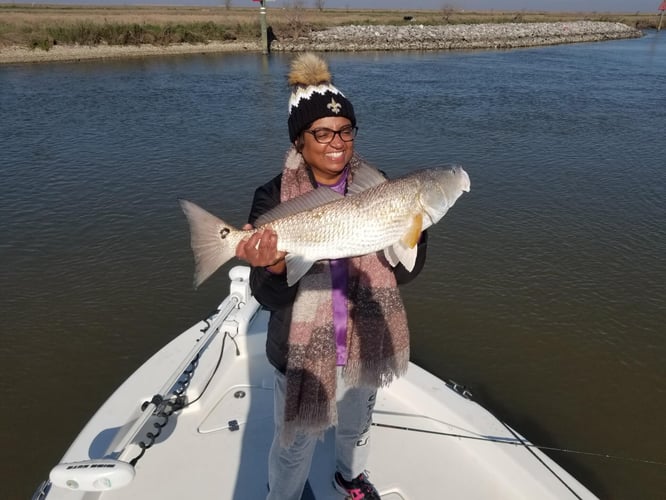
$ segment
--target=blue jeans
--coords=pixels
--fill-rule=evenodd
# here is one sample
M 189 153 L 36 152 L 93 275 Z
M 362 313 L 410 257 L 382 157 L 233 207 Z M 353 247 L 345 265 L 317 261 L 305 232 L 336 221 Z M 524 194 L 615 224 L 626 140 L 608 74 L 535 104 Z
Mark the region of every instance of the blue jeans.
M 369 432 L 372 420 L 372 412 L 376 397 L 376 389 L 347 387 L 341 375 L 342 367 L 337 368 L 337 387 L 336 394 L 338 421 L 335 432 L 336 469 L 347 480 L 354 478 L 364 471 L 369 452 Z M 270 450 L 268 466 L 269 492 L 266 500 L 300 500 L 309 472 L 318 437 L 297 432 L 296 439 L 289 447 L 280 446 L 280 435 L 283 427 L 286 386 L 286 376 L 276 371 L 274 390 L 274 408 L 275 430 L 273 442 Z

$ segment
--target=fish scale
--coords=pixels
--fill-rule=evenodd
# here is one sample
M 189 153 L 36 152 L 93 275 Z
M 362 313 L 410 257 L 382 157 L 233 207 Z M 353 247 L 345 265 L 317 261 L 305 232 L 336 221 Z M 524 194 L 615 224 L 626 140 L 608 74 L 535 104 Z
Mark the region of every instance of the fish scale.
M 405 220 L 412 216 L 404 210 L 390 210 L 390 204 L 384 204 L 381 212 L 361 211 L 356 208 L 350 203 L 342 209 L 321 214 L 322 216 L 312 220 L 305 214 L 274 224 L 268 224 L 278 235 L 278 250 L 300 254 L 316 260 L 327 258 L 339 258 L 355 254 L 359 255 L 374 251 L 388 238 L 400 237 L 405 226 Z

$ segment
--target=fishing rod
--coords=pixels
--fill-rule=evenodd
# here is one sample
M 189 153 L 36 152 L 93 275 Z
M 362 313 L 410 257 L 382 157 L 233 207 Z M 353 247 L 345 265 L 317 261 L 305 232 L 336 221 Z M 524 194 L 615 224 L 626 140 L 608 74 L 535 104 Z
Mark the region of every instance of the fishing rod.
M 520 444 L 552 474 L 558 480 L 579 500 L 582 500 L 582 498 L 567 482 L 564 478 L 563 478 L 555 471 L 539 456 L 535 453 L 533 449 L 528 446 L 529 443 L 513 430 L 509 425 L 502 421 L 502 425 L 518 440 Z
M 449 437 L 496 443 L 517 446 L 523 446 L 527 448 L 535 448 L 548 451 L 554 451 L 616 460 L 637 463 L 662 466 L 666 466 L 666 462 L 614 455 L 605 453 L 576 450 L 551 446 L 534 444 L 519 438 L 514 434 L 514 437 L 499 437 L 453 433 L 412 427 L 408 426 L 373 422 L 372 425 L 378 427 L 412 432 L 416 432 Z M 422 415 L 418 415 L 396 414 L 402 416 L 408 416 L 424 418 L 443 424 L 448 425 L 444 422 Z M 388 412 L 375 411 L 376 414 L 383 413 L 392 413 Z

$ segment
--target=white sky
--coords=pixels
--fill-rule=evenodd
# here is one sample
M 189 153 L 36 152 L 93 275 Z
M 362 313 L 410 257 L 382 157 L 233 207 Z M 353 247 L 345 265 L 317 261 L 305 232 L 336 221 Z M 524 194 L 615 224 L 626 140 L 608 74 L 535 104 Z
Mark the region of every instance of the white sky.
M 656 12 L 662 0 L 555 0 L 551 1 L 543 0 L 323 0 L 326 8 L 383 8 L 413 10 L 423 9 L 438 10 L 445 6 L 463 10 L 499 10 L 518 11 L 522 10 L 539 11 L 561 11 L 572 12 L 576 11 L 597 12 L 625 12 L 629 13 L 640 12 Z M 135 4 L 166 5 L 223 5 L 225 0 L 45 0 L 35 2 L 32 0 L 0 0 L 0 3 L 42 3 L 65 4 Z M 269 0 L 267 4 L 268 8 L 276 8 L 288 4 L 293 4 L 293 0 L 277 0 L 273 2 Z M 232 0 L 232 7 L 258 5 L 250 0 Z M 316 0 L 297 0 L 307 7 L 314 7 Z

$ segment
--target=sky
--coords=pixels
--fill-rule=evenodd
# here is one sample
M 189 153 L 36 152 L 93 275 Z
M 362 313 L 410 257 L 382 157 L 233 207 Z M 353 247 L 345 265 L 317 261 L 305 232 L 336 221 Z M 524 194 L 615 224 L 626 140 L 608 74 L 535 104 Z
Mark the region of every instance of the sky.
M 656 12 L 662 0 L 498 0 L 324 0 L 325 8 L 374 8 L 416 10 L 421 9 L 438 10 L 446 6 L 461 10 L 484 10 L 517 11 L 524 10 L 535 11 L 560 11 L 573 12 L 577 11 L 594 12 Z M 121 4 L 180 5 L 223 5 L 225 0 L 40 0 L 36 2 L 32 0 L 0 0 L 0 3 L 41 3 L 64 4 Z M 267 8 L 276 8 L 288 4 L 293 4 L 292 0 L 268 0 Z M 232 0 L 232 6 L 258 5 L 250 0 Z M 298 0 L 308 7 L 314 7 L 316 0 Z

